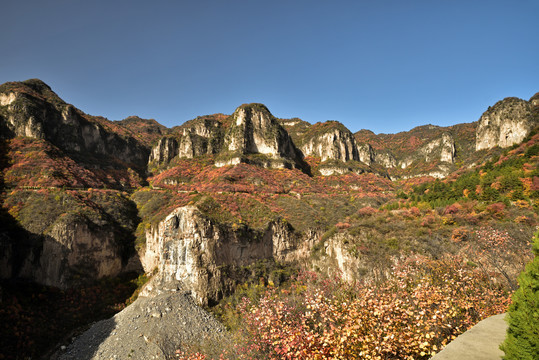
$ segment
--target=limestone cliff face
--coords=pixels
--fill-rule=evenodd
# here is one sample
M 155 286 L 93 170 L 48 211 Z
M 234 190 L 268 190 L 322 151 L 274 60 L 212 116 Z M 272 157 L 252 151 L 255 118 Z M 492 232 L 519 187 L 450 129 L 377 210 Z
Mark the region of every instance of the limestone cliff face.
M 442 136 L 431 141 L 419 149 L 413 154 L 402 160 L 399 165 L 403 169 L 411 165 L 414 161 L 437 162 L 454 163 L 456 152 L 455 142 L 451 134 L 447 133 L 443 133 Z
M 387 168 L 393 168 L 397 166 L 397 161 L 393 155 L 388 151 L 376 151 L 375 153 L 374 162 L 383 166 Z
M 503 148 L 511 146 L 520 142 L 529 134 L 532 128 L 538 124 L 537 118 L 534 118 L 532 103 L 536 100 L 529 102 L 515 97 L 505 99 L 496 103 L 493 107 L 489 108 L 481 117 L 476 132 L 476 150 L 489 149 L 498 146 Z
M 17 252 L 18 256 L 12 256 L 8 259 L 2 259 L 1 277 L 6 278 L 18 277 L 32 280 L 45 285 L 66 288 L 86 281 L 90 281 L 108 276 L 116 276 L 127 270 L 128 262 L 123 258 L 120 246 L 116 240 L 114 230 L 91 226 L 84 220 L 68 216 L 64 216 L 56 222 L 48 232 L 42 235 L 32 234 L 27 234 L 17 239 L 18 243 L 6 241 L 12 254 Z M 130 270 L 137 270 L 135 266 Z
M 301 151 L 307 156 L 321 157 L 322 162 L 329 160 L 337 160 L 345 162 L 351 160 L 359 161 L 360 159 L 357 145 L 355 141 L 352 133 L 341 124 L 336 122 L 328 122 L 325 124 L 317 124 L 313 125 L 313 131 L 307 134 L 301 147 Z M 323 126 L 327 124 L 335 126 Z M 321 128 L 318 132 L 317 127 Z
M 0 87 L 0 126 L 6 129 L 5 137 L 23 136 L 46 140 L 66 151 L 92 155 L 97 157 L 112 156 L 126 163 L 131 164 L 141 169 L 145 167 L 150 152 L 133 138 L 124 138 L 106 129 L 101 124 L 91 121 L 79 110 L 61 100 L 46 84 L 39 80 L 34 79 L 18 83 L 7 83 Z
M 167 136 L 160 139 L 152 149 L 149 161 L 150 164 L 162 164 L 170 162 L 174 157 L 185 158 L 192 158 L 207 154 L 213 154 L 217 153 L 221 150 L 223 138 L 221 122 L 212 118 L 211 116 L 197 118 L 187 122 L 177 129 L 176 135 Z
M 326 267 L 326 271 L 330 274 L 334 274 L 337 273 L 342 275 L 343 280 L 351 283 L 361 277 L 357 274 L 364 265 L 357 257 L 352 255 L 345 244 L 347 235 L 339 234 L 327 240 L 324 247 L 326 257 L 320 264 L 322 268 Z M 322 263 L 325 262 L 325 267 Z
M 215 164 L 218 166 L 227 165 L 230 163 L 237 163 L 242 155 L 257 154 L 261 154 L 270 159 L 277 160 L 276 167 L 282 167 L 283 161 L 298 166 L 302 161 L 301 154 L 297 149 L 286 131 L 273 116 L 265 106 L 261 104 L 248 104 L 240 106 L 236 109 L 232 116 L 232 121 L 224 136 L 224 141 L 223 150 L 228 155 L 226 159 L 222 159 Z M 274 162 L 270 162 L 271 167 Z
M 357 147 L 358 154 L 359 158 L 359 162 L 360 161 L 368 165 L 372 164 L 371 163 L 375 162 L 375 159 L 376 155 L 374 150 L 370 144 L 358 144 Z
M 171 137 L 162 137 L 158 142 L 152 149 L 150 155 L 149 162 L 161 164 L 170 162 L 174 157 L 178 156 L 178 143 L 176 139 Z
M 141 259 L 145 270 L 149 272 L 157 267 L 164 281 L 179 280 L 190 291 L 199 304 L 215 303 L 234 287 L 234 283 L 230 276 L 239 267 L 249 265 L 258 260 L 273 258 L 280 261 L 290 261 L 306 255 L 308 251 L 298 248 L 298 240 L 289 226 L 279 221 L 270 223 L 263 232 L 245 228 L 234 229 L 214 222 L 201 213 L 195 206 L 184 206 L 176 209 L 156 227 L 147 231 L 145 252 Z

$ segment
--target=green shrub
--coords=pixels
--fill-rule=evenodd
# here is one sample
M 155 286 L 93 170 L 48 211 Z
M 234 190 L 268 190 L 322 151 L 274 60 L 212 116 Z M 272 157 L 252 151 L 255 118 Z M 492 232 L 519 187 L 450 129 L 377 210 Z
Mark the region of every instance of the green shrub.
M 514 293 L 508 315 L 509 327 L 505 341 L 500 347 L 505 353 L 504 359 L 528 359 L 530 360 L 539 359 L 539 232 L 535 234 L 533 247 L 533 251 L 535 255 L 534 259 L 529 263 L 519 277 L 519 289 Z

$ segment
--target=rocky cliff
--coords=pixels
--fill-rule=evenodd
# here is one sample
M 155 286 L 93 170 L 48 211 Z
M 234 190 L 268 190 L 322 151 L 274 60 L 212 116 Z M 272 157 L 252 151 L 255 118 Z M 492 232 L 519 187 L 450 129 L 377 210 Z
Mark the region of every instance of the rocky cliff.
M 359 144 L 357 145 L 359 161 L 360 161 L 368 165 L 372 164 L 371 163 L 375 162 L 376 154 L 374 150 L 370 144 Z
M 114 277 L 126 271 L 136 271 L 141 269 L 137 258 L 128 258 L 128 253 L 119 242 L 114 228 L 110 225 L 98 226 L 81 217 L 68 215 L 60 217 L 44 234 L 38 234 L 27 231 L 4 233 L 0 235 L 3 239 L 3 246 L 6 251 L 0 261 L 2 265 L 0 274 L 0 278 L 19 278 L 28 279 L 44 285 L 66 288 L 105 277 Z M 10 239 L 14 234 L 16 238 Z
M 159 164 L 166 163 L 170 162 L 174 157 L 178 156 L 178 142 L 175 138 L 171 137 L 164 137 L 159 139 L 156 145 L 152 149 L 150 154 L 149 163 L 155 163 Z
M 266 167 L 275 167 L 279 168 L 290 167 L 302 167 L 302 156 L 294 144 L 286 131 L 264 105 L 260 104 L 246 104 L 237 108 L 233 114 L 229 126 L 224 135 L 223 153 L 220 158 L 216 161 L 216 166 L 221 166 L 240 163 L 243 155 L 254 155 L 259 154 L 266 158 L 257 159 Z
M 322 162 L 329 160 L 338 160 L 344 162 L 351 160 L 360 161 L 358 147 L 354 139 L 353 134 L 340 123 L 333 121 L 326 121 L 328 122 L 314 124 L 302 138 L 301 151 L 307 156 L 320 157 Z
M 437 161 L 449 163 L 454 163 L 456 153 L 455 146 L 455 142 L 451 134 L 444 132 L 441 137 L 435 139 L 429 142 L 416 151 L 416 153 L 402 160 L 399 165 L 403 169 L 409 166 L 416 160 L 420 158 L 426 162 L 432 162 Z
M 479 123 L 476 132 L 476 151 L 492 148 L 498 146 L 503 148 L 511 146 L 522 141 L 539 122 L 534 113 L 533 105 L 537 100 L 533 97 L 530 102 L 517 98 L 511 97 L 500 101 L 483 113 L 479 120 Z
M 180 280 L 186 290 L 190 290 L 199 304 L 214 303 L 232 290 L 235 285 L 234 279 L 242 266 L 250 265 L 261 259 L 273 259 L 279 261 L 294 261 L 307 255 L 309 246 L 313 240 L 300 242 L 296 235 L 287 224 L 279 221 L 270 222 L 264 230 L 255 230 L 244 226 L 236 228 L 217 223 L 206 216 L 195 206 L 184 206 L 176 209 L 157 226 L 149 229 L 146 234 L 146 247 L 141 261 L 147 273 L 157 268 L 159 277 L 165 281 Z
M 145 168 L 149 153 L 148 149 L 132 137 L 122 137 L 114 132 L 107 129 L 100 123 L 71 105 L 67 104 L 54 93 L 48 85 L 37 79 L 33 79 L 18 83 L 7 83 L 0 86 L 0 121 L 6 130 L 2 137 L 23 136 L 38 139 L 43 139 L 48 141 L 65 151 L 76 154 L 81 158 L 86 158 L 90 155 L 94 157 L 98 157 L 103 161 L 109 158 L 118 160 L 140 170 Z

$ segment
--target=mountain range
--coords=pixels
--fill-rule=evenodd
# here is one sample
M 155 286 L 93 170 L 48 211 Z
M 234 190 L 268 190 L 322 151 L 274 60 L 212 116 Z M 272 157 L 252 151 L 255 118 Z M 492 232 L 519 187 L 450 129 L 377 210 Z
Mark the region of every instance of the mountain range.
M 432 258 L 464 251 L 460 244 L 485 226 L 496 227 L 507 216 L 520 227 L 507 230 L 518 245 L 508 250 L 503 267 L 484 257 L 468 259 L 504 276 L 510 288 L 522 266 L 523 252 L 537 222 L 539 93 L 528 100 L 506 98 L 489 107 L 477 121 L 445 127 L 426 125 L 396 134 L 375 134 L 367 129 L 353 133 L 337 121 L 312 124 L 297 118 L 277 119 L 264 104 L 241 104 L 231 115 L 219 114 L 201 116 L 169 129 L 156 121 L 132 116 L 118 122 L 87 114 L 59 98 L 48 85 L 37 79 L 0 84 L 0 184 L 2 207 L 0 213 L 0 277 L 6 281 L 22 280 L 66 290 L 89 285 L 99 279 L 120 277 L 130 273 L 154 276 L 148 288 L 158 293 L 163 285 L 177 280 L 199 306 L 215 306 L 236 292 L 239 285 L 263 278 L 277 285 L 288 280 L 287 269 L 310 269 L 325 274 L 339 273 L 348 281 L 384 277 L 397 259 L 419 254 Z

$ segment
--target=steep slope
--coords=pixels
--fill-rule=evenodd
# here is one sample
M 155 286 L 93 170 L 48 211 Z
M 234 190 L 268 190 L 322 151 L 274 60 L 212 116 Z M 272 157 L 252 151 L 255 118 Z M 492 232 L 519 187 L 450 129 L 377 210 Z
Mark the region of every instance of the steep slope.
M 498 147 L 505 148 L 521 142 L 539 122 L 539 115 L 532 104 L 537 101 L 533 98 L 527 101 L 518 98 L 512 97 L 500 101 L 483 113 L 480 119 L 476 132 L 476 151 Z
M 83 113 L 71 105 L 67 104 L 54 93 L 48 85 L 37 79 L 33 79 L 18 83 L 7 83 L 0 86 L 0 121 L 4 129 L 3 138 L 11 138 L 17 136 L 22 136 L 48 141 L 79 161 L 100 167 L 106 162 L 108 166 L 121 167 L 126 167 L 130 166 L 140 171 L 145 169 L 149 153 L 148 149 L 135 139 L 131 137 L 122 137 L 114 132 L 107 129 L 94 118 Z
M 0 86 L 0 110 L 1 140 L 0 194 L 2 202 L 0 237 L 3 251 L 0 260 L 0 274 L 2 278 L 22 278 L 64 288 L 108 276 L 116 276 L 122 272 L 141 269 L 140 264 L 135 256 L 133 233 L 138 223 L 135 206 L 126 193 L 103 188 L 134 188 L 143 185 L 149 150 L 143 143 L 128 134 L 140 135 L 153 131 L 148 129 L 136 130 L 134 124 L 144 124 L 157 131 L 162 128 L 151 121 L 131 119 L 130 131 L 122 132 L 122 126 L 102 118 L 90 116 L 63 101 L 42 81 L 33 79 L 22 82 L 8 83 Z
M 261 155 L 250 160 L 266 167 L 281 168 L 300 168 L 304 166 L 302 156 L 294 144 L 286 131 L 264 105 L 260 104 L 244 104 L 236 109 L 231 118 L 231 122 L 224 135 L 223 147 L 223 151 L 216 161 L 216 166 L 222 166 L 236 164 L 246 160 L 245 156 L 254 155 Z

